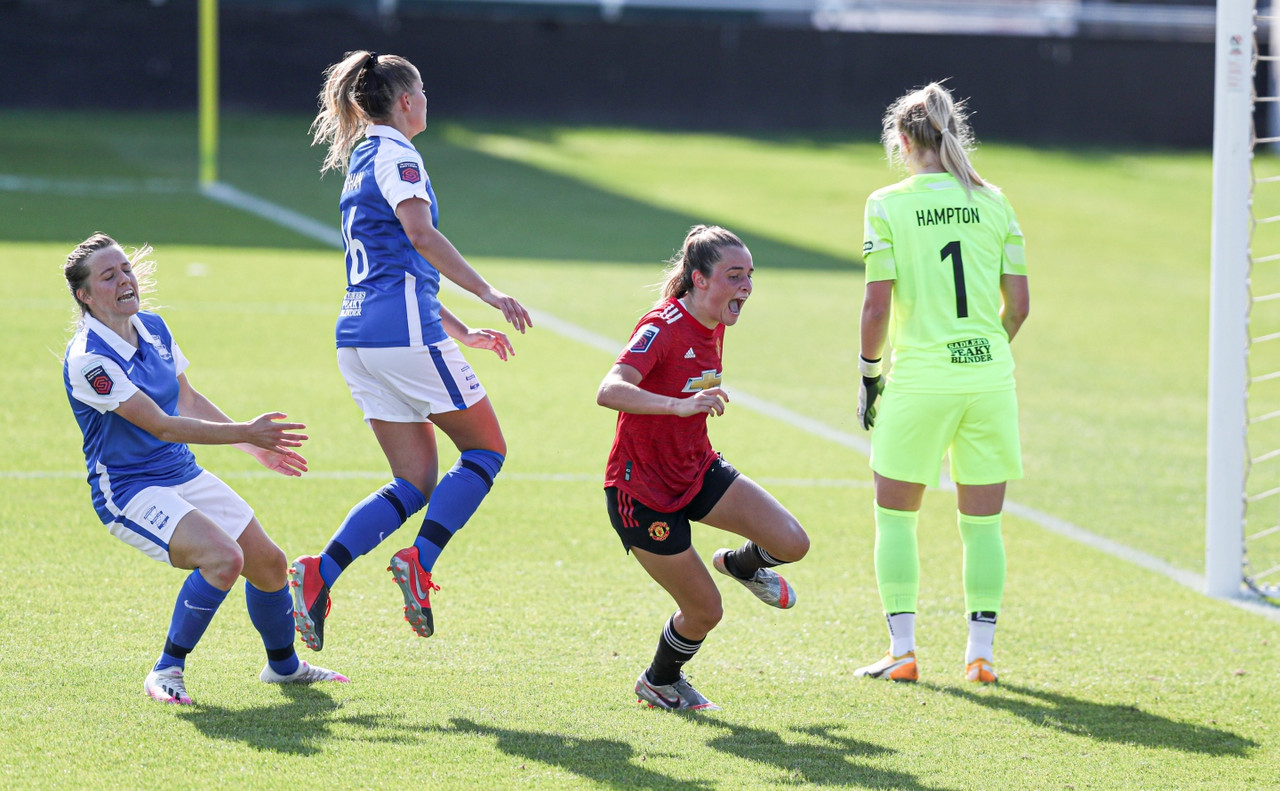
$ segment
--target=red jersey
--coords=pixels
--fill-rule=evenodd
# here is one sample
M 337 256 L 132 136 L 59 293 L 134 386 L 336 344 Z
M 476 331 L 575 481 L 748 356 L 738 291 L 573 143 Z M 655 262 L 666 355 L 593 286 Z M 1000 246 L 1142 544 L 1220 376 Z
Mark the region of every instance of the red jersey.
M 606 467 L 605 487 L 614 486 L 652 509 L 668 513 L 680 510 L 697 494 L 703 476 L 717 456 L 710 443 L 706 427 L 707 414 L 690 417 L 619 412 L 615 436 Z M 710 330 L 690 315 L 674 297 L 658 305 L 640 319 L 627 346 L 615 361 L 633 367 L 642 374 L 640 388 L 660 395 L 683 398 L 721 384 L 723 323 Z

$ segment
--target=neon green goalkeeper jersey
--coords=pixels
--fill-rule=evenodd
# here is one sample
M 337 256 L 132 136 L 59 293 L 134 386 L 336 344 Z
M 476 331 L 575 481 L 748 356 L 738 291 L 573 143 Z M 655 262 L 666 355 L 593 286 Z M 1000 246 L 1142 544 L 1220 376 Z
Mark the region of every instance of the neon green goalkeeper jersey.
M 873 193 L 866 202 L 864 254 L 866 282 L 894 280 L 891 337 L 893 353 L 889 379 L 899 391 L 945 393 L 981 392 L 1014 388 L 1014 363 L 1001 319 L 1000 277 L 1005 274 L 1026 275 L 1024 240 L 1014 212 L 1006 197 L 994 188 L 974 189 L 968 197 L 961 182 L 948 173 L 918 174 Z

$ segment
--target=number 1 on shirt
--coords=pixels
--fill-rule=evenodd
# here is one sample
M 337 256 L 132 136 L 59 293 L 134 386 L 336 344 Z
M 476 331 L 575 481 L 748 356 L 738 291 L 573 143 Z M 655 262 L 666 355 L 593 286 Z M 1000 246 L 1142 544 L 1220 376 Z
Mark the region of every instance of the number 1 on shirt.
M 967 303 L 967 297 L 964 276 L 960 241 L 952 241 L 945 245 L 940 251 L 941 260 L 945 262 L 948 257 L 952 258 L 954 278 L 955 282 L 957 316 L 962 319 L 968 316 Z

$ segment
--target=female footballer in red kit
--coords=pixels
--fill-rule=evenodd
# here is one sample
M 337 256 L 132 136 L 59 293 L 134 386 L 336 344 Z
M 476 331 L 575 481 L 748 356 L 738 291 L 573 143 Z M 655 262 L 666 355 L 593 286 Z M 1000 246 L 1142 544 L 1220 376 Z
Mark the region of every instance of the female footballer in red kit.
M 753 259 L 738 236 L 720 227 L 696 226 L 690 230 L 679 253 L 669 263 L 659 303 L 639 320 L 631 339 L 599 387 L 596 402 L 619 412 L 614 442 L 607 462 L 605 486 L 609 517 L 625 548 L 674 599 L 678 608 L 662 630 L 653 662 L 638 678 L 634 690 L 651 708 L 701 710 L 719 708 L 690 685 L 682 670 L 723 615 L 720 594 L 707 568 L 691 544 L 691 521 L 698 521 L 747 538 L 742 547 L 715 551 L 712 566 L 736 580 L 767 604 L 784 609 L 794 606 L 796 592 L 772 567 L 802 559 L 810 542 L 799 522 L 768 492 L 740 473 L 711 448 L 706 426 L 707 416 L 724 414 L 730 396 L 722 389 L 722 343 L 726 326 L 735 325 L 752 290 Z

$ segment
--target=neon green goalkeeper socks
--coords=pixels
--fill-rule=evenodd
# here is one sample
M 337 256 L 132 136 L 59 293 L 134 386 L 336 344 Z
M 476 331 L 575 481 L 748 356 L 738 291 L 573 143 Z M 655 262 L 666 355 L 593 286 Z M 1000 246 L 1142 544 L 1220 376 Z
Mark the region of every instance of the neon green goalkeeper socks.
M 959 529 L 964 547 L 963 564 L 963 580 L 965 591 L 966 612 L 999 612 L 1006 579 L 1006 556 L 1001 531 L 1001 514 L 986 516 L 975 516 L 959 513 L 958 518 Z
M 918 513 L 884 508 L 877 504 L 875 508 L 876 527 L 875 566 L 879 591 L 885 613 L 916 612 L 920 572 L 917 537 Z

